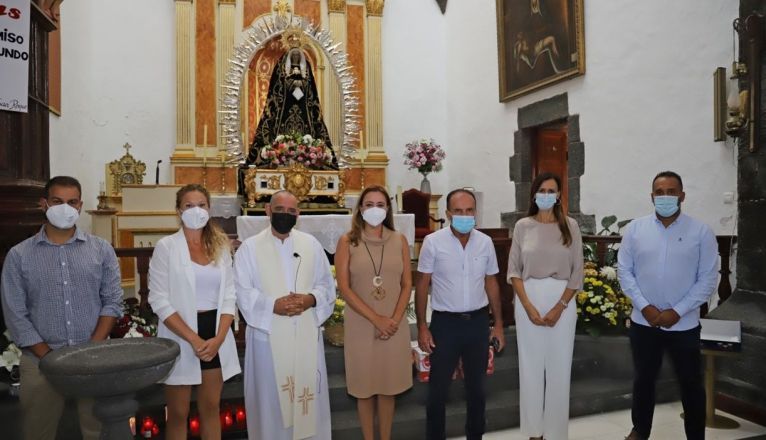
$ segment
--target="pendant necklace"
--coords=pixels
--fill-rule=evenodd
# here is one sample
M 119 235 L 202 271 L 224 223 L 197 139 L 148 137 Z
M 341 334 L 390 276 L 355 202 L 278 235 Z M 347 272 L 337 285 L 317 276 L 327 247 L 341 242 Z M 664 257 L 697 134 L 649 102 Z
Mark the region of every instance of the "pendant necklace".
M 383 280 L 380 274 L 382 270 L 383 261 L 385 245 L 382 246 L 379 267 L 376 268 L 375 262 L 373 258 L 370 250 L 366 242 L 363 241 L 368 254 L 370 256 L 371 262 L 373 266 L 373 270 L 375 275 L 372 279 L 372 284 L 374 288 L 372 292 L 372 296 L 374 299 L 379 301 L 385 298 L 386 294 L 385 290 L 382 286 L 383 284 Z

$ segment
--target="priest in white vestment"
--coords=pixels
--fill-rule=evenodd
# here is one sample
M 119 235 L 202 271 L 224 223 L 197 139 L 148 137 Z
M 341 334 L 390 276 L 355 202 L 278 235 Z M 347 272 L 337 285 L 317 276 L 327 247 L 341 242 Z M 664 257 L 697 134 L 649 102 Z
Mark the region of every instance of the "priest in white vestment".
M 248 438 L 252 440 L 293 440 L 304 439 L 331 440 L 329 393 L 322 337 L 320 327 L 333 311 L 336 291 L 328 260 L 320 243 L 311 235 L 292 229 L 299 214 L 297 198 L 286 190 L 272 195 L 271 203 L 266 206 L 266 213 L 270 217 L 271 227 L 243 242 L 236 253 L 234 263 L 238 306 L 247 323 L 244 377 Z

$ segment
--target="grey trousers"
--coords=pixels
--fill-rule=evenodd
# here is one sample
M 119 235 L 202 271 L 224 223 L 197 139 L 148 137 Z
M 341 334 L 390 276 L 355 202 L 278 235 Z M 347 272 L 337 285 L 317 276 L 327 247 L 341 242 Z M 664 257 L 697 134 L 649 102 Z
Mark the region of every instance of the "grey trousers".
M 21 357 L 20 366 L 20 399 L 22 414 L 23 435 L 25 440 L 55 440 L 58 424 L 64 409 L 66 398 L 56 391 L 40 371 L 38 366 L 39 358 L 25 352 Z M 98 440 L 101 429 L 101 424 L 93 414 L 93 399 L 81 399 L 77 401 L 80 426 L 84 440 Z

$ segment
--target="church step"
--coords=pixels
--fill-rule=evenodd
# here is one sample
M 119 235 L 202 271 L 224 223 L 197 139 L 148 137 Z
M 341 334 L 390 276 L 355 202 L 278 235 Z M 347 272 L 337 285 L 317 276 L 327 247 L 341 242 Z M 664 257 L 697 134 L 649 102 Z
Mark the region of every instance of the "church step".
M 630 381 L 619 379 L 592 378 L 572 382 L 570 398 L 570 418 L 630 408 L 632 396 L 632 385 Z M 486 410 L 487 432 L 516 427 L 519 425 L 519 403 L 518 390 L 502 389 L 488 396 Z M 392 436 L 398 440 L 422 440 L 425 432 L 425 405 L 421 402 L 404 402 L 398 398 Z M 333 440 L 358 440 L 361 436 L 356 408 L 342 411 L 332 411 Z M 465 401 L 454 399 L 447 406 L 447 437 L 464 435 L 465 413 Z M 663 379 L 657 382 L 657 403 L 677 400 L 678 396 L 677 384 L 671 379 Z
M 572 371 L 572 381 L 577 382 L 590 379 L 608 378 L 628 384 L 632 381 L 632 365 L 627 340 L 617 341 L 604 338 L 595 340 L 587 339 L 576 339 Z M 335 347 L 325 344 L 325 354 L 328 372 L 328 385 L 333 413 L 355 410 L 357 401 L 346 393 L 344 354 L 342 347 Z M 495 358 L 495 373 L 487 377 L 487 388 L 489 395 L 510 390 L 517 390 L 519 385 L 515 330 L 513 327 L 506 329 L 507 345 L 502 355 Z M 400 405 L 422 405 L 426 398 L 427 390 L 427 383 L 421 383 L 415 378 L 413 382 L 413 388 L 399 397 L 398 401 Z M 164 406 L 164 397 L 161 385 L 155 385 L 139 393 L 138 399 L 142 408 Z M 223 384 L 223 400 L 238 401 L 244 398 L 243 375 L 239 374 Z M 454 399 L 462 400 L 464 393 L 462 381 L 458 380 L 452 387 L 451 394 Z M 660 378 L 673 378 L 671 362 L 664 362 Z M 240 355 L 240 362 L 244 370 L 244 351 Z M 192 400 L 196 401 L 196 395 L 192 395 Z M 594 345 L 600 352 L 594 352 Z
M 570 412 L 573 417 L 583 415 L 630 408 L 633 369 L 627 338 L 607 338 L 595 339 L 577 336 L 572 371 L 572 388 Z M 488 431 L 518 426 L 518 362 L 514 330 L 506 331 L 507 346 L 503 355 L 496 358 L 495 373 L 487 378 L 488 401 L 487 405 Z M 357 439 L 361 437 L 358 425 L 355 399 L 347 395 L 346 390 L 343 355 L 343 348 L 325 346 L 328 369 L 333 428 L 333 439 Z M 425 403 L 428 385 L 415 380 L 413 388 L 397 397 L 397 408 L 394 430 L 395 438 L 404 440 L 413 439 L 422 439 L 425 426 Z M 451 388 L 451 402 L 448 406 L 448 432 L 450 436 L 462 436 L 465 414 L 463 383 L 459 379 Z M 158 384 L 140 392 L 137 397 L 140 407 L 139 414 L 148 412 L 154 416 L 162 415 L 164 404 L 163 387 Z M 657 388 L 658 403 L 675 399 L 678 394 L 670 362 L 664 362 Z M 239 374 L 228 381 L 223 386 L 222 401 L 238 406 L 244 398 L 243 376 Z M 240 353 L 240 362 L 244 369 L 244 355 Z M 70 414 L 75 409 L 68 406 Z M 69 432 L 70 426 L 62 431 Z
M 489 395 L 504 390 L 517 390 L 519 385 L 518 360 L 516 355 L 506 354 L 496 359 L 494 374 L 487 376 L 487 391 Z M 346 383 L 344 373 L 329 374 L 328 380 L 332 412 L 356 408 L 356 400 L 347 394 Z M 414 377 L 413 382 L 413 388 L 400 396 L 398 401 L 403 404 L 413 402 L 421 403 L 425 401 L 428 387 L 428 383 L 422 383 Z M 574 358 L 572 369 L 572 380 L 590 378 L 594 376 L 593 370 L 594 360 L 586 358 Z M 463 379 L 459 379 L 452 382 L 451 393 L 456 399 L 462 399 L 464 395 Z

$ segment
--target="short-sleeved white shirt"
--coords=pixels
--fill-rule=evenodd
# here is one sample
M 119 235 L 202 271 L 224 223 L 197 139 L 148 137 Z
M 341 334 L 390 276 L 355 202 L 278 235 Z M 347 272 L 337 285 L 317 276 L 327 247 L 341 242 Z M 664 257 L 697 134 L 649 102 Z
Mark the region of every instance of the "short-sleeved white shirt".
M 418 272 L 431 274 L 431 306 L 433 310 L 460 313 L 473 311 L 485 307 L 489 303 L 485 288 L 485 276 L 498 274 L 499 270 L 494 246 L 490 237 L 476 230 L 472 230 L 465 248 L 461 244 L 450 228 L 445 228 L 425 236 L 418 262 Z

